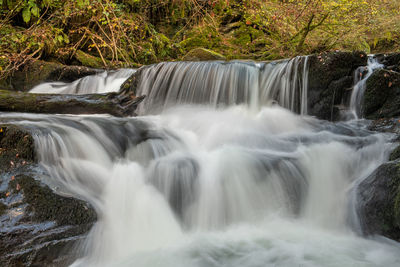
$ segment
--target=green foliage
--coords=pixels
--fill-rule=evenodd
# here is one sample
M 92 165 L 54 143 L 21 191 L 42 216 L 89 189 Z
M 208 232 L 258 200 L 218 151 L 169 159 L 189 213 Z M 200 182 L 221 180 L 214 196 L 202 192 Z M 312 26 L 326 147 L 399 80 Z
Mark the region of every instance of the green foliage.
M 188 51 L 198 47 L 208 48 L 220 53 L 230 59 L 238 58 L 273 59 L 336 49 L 347 50 L 361 49 L 367 52 L 378 52 L 398 49 L 400 45 L 400 2 L 387 0 L 303 0 L 293 1 L 271 0 L 211 0 L 207 1 L 187 0 L 77 0 L 70 1 L 54 0 L 0 0 L 0 73 L 10 71 L 35 58 L 54 59 L 67 64 L 75 63 L 76 51 L 80 50 L 99 59 L 104 67 L 127 66 L 181 59 Z

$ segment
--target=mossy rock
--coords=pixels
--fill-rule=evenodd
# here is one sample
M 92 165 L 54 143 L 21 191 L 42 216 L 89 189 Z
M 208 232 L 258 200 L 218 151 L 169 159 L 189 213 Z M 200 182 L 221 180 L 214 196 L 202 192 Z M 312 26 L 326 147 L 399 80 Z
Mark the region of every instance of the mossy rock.
M 58 225 L 80 225 L 92 223 L 96 220 L 96 214 L 92 208 L 87 205 L 84 201 L 73 198 L 61 196 L 55 193 L 47 186 L 40 183 L 40 182 L 29 176 L 23 175 L 18 175 L 10 184 L 10 186 L 14 192 L 22 190 L 25 202 L 29 205 L 28 210 L 33 212 L 33 219 L 40 222 L 45 221 L 56 221 Z
M 391 153 L 389 159 L 391 161 L 395 160 L 400 158 L 400 146 L 397 146 Z
M 0 202 L 0 216 L 4 214 L 3 213 L 7 210 L 7 205 L 3 204 L 5 203 Z
M 352 84 L 352 79 L 353 73 L 358 67 L 367 65 L 367 55 L 363 52 L 355 51 L 357 52 L 328 52 L 312 55 L 309 58 L 309 76 L 308 99 L 308 109 L 309 115 L 315 116 L 321 119 L 332 120 L 337 120 L 339 117 L 339 109 L 334 105 L 340 105 L 344 99 L 346 90 L 351 88 Z
M 400 73 L 388 70 L 381 69 L 374 72 L 369 78 L 366 83 L 366 89 L 364 94 L 363 105 L 363 112 L 365 117 L 369 119 L 388 118 L 395 117 L 400 115 Z
M 358 209 L 362 224 L 363 229 L 366 234 L 379 234 L 395 240 L 400 241 L 400 161 L 396 160 L 382 165 L 360 184 L 357 189 L 358 193 Z
M 75 58 L 84 66 L 90 67 L 93 68 L 100 68 L 104 67 L 104 65 L 103 61 L 99 58 L 88 54 L 80 50 L 77 50 L 75 54 Z
M 29 163 L 35 161 L 34 141 L 31 135 L 25 130 L 19 127 L 11 125 L 0 125 L 0 169 L 4 172 Z
M 222 55 L 218 53 L 208 49 L 202 48 L 195 48 L 188 52 L 182 59 L 184 61 L 202 61 L 221 60 L 225 60 L 225 57 Z
M 32 60 L 17 70 L 0 80 L 0 88 L 5 90 L 20 91 L 28 91 L 40 83 L 51 81 L 57 81 L 70 82 L 88 75 L 92 75 L 101 72 L 102 70 L 80 66 L 67 66 L 60 63 L 37 60 Z

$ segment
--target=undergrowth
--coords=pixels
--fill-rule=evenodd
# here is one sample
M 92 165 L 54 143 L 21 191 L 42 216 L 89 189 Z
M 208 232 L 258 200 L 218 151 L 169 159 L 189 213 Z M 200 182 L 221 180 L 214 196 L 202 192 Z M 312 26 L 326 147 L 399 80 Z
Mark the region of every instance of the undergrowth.
M 222 54 L 228 59 L 244 58 L 262 60 L 275 59 L 330 50 L 362 50 L 369 53 L 376 52 L 397 51 L 400 45 L 400 2 L 387 0 L 199 0 L 75 0 L 71 1 L 51 0 L 0 0 L 0 74 L 4 75 L 23 66 L 27 61 L 39 59 L 56 61 L 66 64 L 83 64 L 75 59 L 78 50 L 98 58 L 102 66 L 109 67 L 134 66 L 169 60 L 178 60 L 190 50 L 199 47 L 210 49 Z

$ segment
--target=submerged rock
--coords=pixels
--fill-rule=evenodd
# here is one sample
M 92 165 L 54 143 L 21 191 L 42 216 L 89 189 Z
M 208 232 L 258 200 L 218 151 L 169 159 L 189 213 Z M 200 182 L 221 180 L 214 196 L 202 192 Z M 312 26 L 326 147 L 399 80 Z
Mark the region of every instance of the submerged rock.
M 74 261 L 80 254 L 73 249 L 77 242 L 83 239 L 96 220 L 96 212 L 84 201 L 65 196 L 59 195 L 47 186 L 38 180 L 40 176 L 37 171 L 38 167 L 35 163 L 34 143 L 32 137 L 28 131 L 13 125 L 2 125 L 0 129 L 0 163 L 1 167 L 0 178 L 0 261 L 3 266 L 66 266 Z
M 365 234 L 379 234 L 395 240 L 400 241 L 400 160 L 395 160 L 382 165 L 360 184 L 357 190 L 358 192 L 358 209 L 363 230 Z

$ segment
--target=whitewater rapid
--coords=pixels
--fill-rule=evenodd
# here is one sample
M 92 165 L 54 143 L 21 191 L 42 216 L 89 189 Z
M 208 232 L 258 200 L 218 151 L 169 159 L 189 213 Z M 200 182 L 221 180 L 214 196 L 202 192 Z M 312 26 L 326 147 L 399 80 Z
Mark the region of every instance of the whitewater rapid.
M 108 116 L 66 116 L 2 114 L 1 119 L 27 127 L 33 131 L 40 163 L 48 175 L 44 181 L 57 191 L 87 200 L 94 206 L 98 214 L 98 221 L 86 239 L 76 250 L 84 256 L 75 262 L 72 266 L 193 266 L 198 267 L 219 266 L 400 266 L 400 245 L 382 237 L 365 237 L 361 235 L 354 203 L 354 185 L 387 159 L 390 149 L 389 136 L 368 131 L 364 121 L 332 123 L 298 115 L 277 106 L 263 108 L 257 112 L 244 105 L 216 109 L 212 107 L 189 105 L 166 110 L 162 114 L 132 118 L 116 118 Z
M 308 80 L 308 57 L 297 57 L 293 59 L 267 63 L 235 61 L 231 62 L 169 62 L 144 67 L 138 70 L 137 95 L 147 95 L 138 108 L 139 117 L 117 118 L 105 115 L 81 116 L 57 115 L 0 114 L 1 121 L 23 125 L 32 132 L 42 172 L 39 178 L 60 193 L 84 199 L 93 205 L 98 215 L 98 221 L 85 240 L 75 249 L 80 258 L 71 266 L 200 267 L 324 266 L 400 266 L 400 243 L 378 236 L 363 236 L 357 209 L 356 186 L 386 160 L 393 146 L 390 134 L 377 133 L 367 130 L 368 121 L 358 120 L 366 80 L 375 69 L 383 67 L 371 56 L 368 65 L 357 70 L 348 115 L 349 121 L 332 123 L 307 116 Z M 96 93 L 116 91 L 126 78 L 137 70 L 122 70 L 84 78 L 70 84 L 60 83 L 44 83 L 30 92 L 53 93 Z

